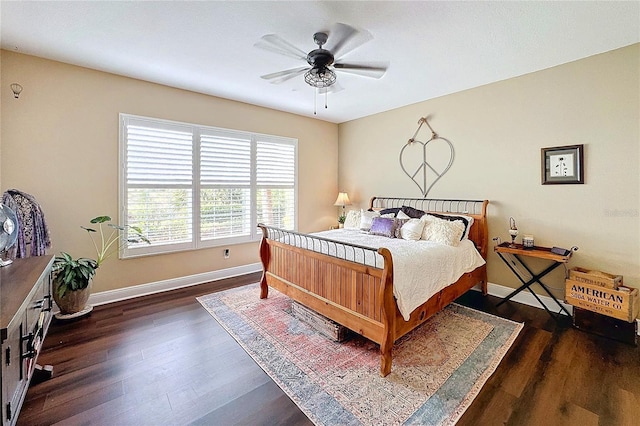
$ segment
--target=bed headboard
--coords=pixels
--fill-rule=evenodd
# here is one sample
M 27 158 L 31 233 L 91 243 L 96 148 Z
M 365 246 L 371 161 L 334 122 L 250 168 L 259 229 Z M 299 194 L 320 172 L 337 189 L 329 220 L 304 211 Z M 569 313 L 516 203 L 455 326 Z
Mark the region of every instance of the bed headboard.
M 398 207 L 407 206 L 428 212 L 451 213 L 458 213 L 470 216 L 474 218 L 474 222 L 469 233 L 469 239 L 474 241 L 482 257 L 486 259 L 488 246 L 488 224 L 486 213 L 489 200 L 458 200 L 436 199 L 410 198 L 384 197 L 372 197 L 370 201 L 370 208 L 375 210 Z

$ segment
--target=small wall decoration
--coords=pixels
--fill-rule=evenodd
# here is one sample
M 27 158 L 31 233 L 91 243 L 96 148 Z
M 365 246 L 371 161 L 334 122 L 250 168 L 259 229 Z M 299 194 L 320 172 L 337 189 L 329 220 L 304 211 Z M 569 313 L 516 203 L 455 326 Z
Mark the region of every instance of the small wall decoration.
M 584 184 L 584 145 L 580 145 L 576 145 L 546 148 L 542 148 L 541 153 L 542 171 L 542 185 L 553 184 Z
M 430 190 L 435 184 L 450 168 L 453 163 L 455 154 L 453 144 L 446 139 L 439 136 L 431 127 L 427 121 L 427 117 L 421 117 L 418 122 L 419 126 L 411 139 L 409 139 L 400 152 L 399 159 L 402 170 L 418 187 L 425 198 Z M 425 143 L 415 139 L 423 124 L 427 125 L 431 131 L 431 138 Z M 427 147 L 431 144 L 431 154 L 440 153 L 440 165 L 434 157 L 431 162 L 427 161 Z M 419 146 L 421 150 L 416 149 Z M 421 151 L 419 154 L 415 151 Z M 444 157 L 445 161 L 441 161 Z M 410 147 L 414 148 L 407 150 Z

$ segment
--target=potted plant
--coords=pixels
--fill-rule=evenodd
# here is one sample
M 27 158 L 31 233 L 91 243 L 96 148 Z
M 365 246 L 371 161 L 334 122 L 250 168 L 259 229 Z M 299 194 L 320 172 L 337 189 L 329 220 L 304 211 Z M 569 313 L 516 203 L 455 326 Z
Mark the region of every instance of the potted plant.
M 343 228 L 346 220 L 346 215 L 343 214 L 338 217 L 339 228 Z
M 138 227 L 130 226 L 123 226 L 112 224 L 110 216 L 99 216 L 89 222 L 98 225 L 97 229 L 81 226 L 89 235 L 96 251 L 96 259 L 84 258 L 75 259 L 65 251 L 54 258 L 53 271 L 54 275 L 53 284 L 53 297 L 62 314 L 56 317 L 61 318 L 83 315 L 91 311 L 92 307 L 86 305 L 90 294 L 91 283 L 96 271 L 102 263 L 116 252 L 120 247 L 120 243 L 126 231 L 127 241 L 135 243 L 142 241 L 150 243 Z M 99 234 L 99 240 L 94 239 L 94 234 Z M 112 231 L 106 230 L 102 226 L 110 227 Z

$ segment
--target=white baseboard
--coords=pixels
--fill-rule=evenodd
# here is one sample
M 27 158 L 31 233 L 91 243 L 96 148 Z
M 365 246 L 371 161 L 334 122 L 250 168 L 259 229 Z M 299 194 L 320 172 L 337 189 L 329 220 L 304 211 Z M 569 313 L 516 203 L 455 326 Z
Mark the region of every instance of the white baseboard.
M 91 294 L 88 303 L 94 306 L 106 304 L 138 297 L 186 287 L 204 283 L 262 271 L 262 263 L 255 263 L 246 265 L 214 271 L 182 277 L 132 286 L 120 289 L 110 290 Z

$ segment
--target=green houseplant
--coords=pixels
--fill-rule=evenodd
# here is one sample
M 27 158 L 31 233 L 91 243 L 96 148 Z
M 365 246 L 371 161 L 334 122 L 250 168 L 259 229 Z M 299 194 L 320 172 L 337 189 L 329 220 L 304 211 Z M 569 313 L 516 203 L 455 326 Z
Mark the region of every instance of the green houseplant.
M 97 224 L 97 229 L 81 226 L 89 235 L 96 251 L 96 259 L 84 258 L 75 259 L 65 251 L 54 258 L 53 269 L 54 276 L 53 283 L 53 296 L 63 315 L 71 315 L 90 310 L 86 308 L 86 303 L 90 294 L 90 285 L 97 270 L 101 264 L 119 250 L 121 241 L 126 234 L 128 242 L 142 242 L 150 243 L 138 227 L 130 226 L 123 226 L 112 224 L 110 216 L 98 216 L 90 221 L 91 224 Z

